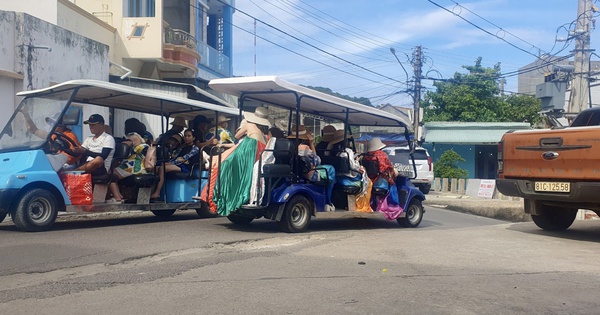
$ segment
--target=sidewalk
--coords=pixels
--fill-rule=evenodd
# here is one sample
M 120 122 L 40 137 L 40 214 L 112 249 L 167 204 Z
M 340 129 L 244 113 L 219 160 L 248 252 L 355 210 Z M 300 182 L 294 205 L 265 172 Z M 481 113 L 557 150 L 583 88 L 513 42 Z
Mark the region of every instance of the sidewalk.
M 493 218 L 515 222 L 520 222 L 531 221 L 530 216 L 524 213 L 522 200 L 488 199 L 455 194 L 432 191 L 425 196 L 427 197 L 423 205 L 441 208 Z

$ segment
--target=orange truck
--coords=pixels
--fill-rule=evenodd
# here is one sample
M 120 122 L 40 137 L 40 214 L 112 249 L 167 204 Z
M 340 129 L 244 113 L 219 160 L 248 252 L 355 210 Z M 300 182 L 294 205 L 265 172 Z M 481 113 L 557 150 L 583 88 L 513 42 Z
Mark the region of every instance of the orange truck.
M 570 126 L 565 128 L 517 131 L 505 133 L 498 145 L 498 177 L 496 181 L 497 188 L 503 195 L 524 197 L 524 212 L 530 214 L 536 226 L 546 230 L 565 230 L 574 222 L 578 209 L 588 209 L 600 214 L 600 108 L 590 108 L 579 113 Z

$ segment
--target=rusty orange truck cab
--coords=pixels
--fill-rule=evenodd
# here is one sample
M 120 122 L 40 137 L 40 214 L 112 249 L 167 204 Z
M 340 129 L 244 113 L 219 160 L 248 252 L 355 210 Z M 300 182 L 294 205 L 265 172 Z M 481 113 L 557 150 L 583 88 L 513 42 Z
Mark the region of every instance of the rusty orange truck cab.
M 524 210 L 531 215 L 534 222 L 541 228 L 549 230 L 565 230 L 573 223 L 578 209 L 587 209 L 600 213 L 600 164 L 598 159 L 600 152 L 600 108 L 593 108 L 581 112 L 575 119 L 570 127 L 558 129 L 546 129 L 509 132 L 504 135 L 498 147 L 498 171 L 497 188 L 503 195 L 524 197 Z

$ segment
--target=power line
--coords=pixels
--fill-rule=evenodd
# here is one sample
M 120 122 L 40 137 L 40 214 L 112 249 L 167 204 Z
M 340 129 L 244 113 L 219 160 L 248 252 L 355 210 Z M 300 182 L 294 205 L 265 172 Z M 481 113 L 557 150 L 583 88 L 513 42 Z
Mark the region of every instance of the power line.
M 513 44 L 503 38 L 500 37 L 490 32 L 470 21 L 460 15 L 453 12 L 431 0 L 427 0 L 427 1 L 440 8 L 454 15 L 463 20 L 474 27 L 500 40 L 521 51 L 533 56 L 537 58 L 539 58 L 538 56 Z
M 539 49 L 538 50 L 538 51 L 542 52 L 542 49 L 532 44 L 512 33 L 506 30 L 487 19 L 481 16 L 464 6 L 453 0 L 450 1 L 454 3 L 458 6 L 464 9 L 474 15 L 494 26 L 498 28 L 499 30 L 516 38 L 529 45 L 533 48 Z
M 368 72 L 373 74 L 396 82 L 402 84 L 407 85 L 407 83 L 399 81 L 386 75 L 373 71 L 355 63 L 345 59 L 327 51 L 320 48 L 308 42 L 278 28 L 260 19 L 258 19 L 247 13 L 237 8 L 236 7 L 236 11 L 256 20 L 266 26 L 284 34 L 300 42 L 333 58 L 349 64 Z M 228 6 L 230 5 L 220 0 L 216 0 L 223 4 Z M 315 61 L 314 59 L 301 55 L 302 56 L 311 60 Z M 279 47 L 283 48 L 282 46 L 276 45 Z M 286 48 L 287 51 L 294 52 L 289 50 Z M 274 44 L 273 42 L 269 41 L 269 42 Z M 348 72 L 343 72 L 348 74 Z M 324 65 L 324 63 L 320 63 Z

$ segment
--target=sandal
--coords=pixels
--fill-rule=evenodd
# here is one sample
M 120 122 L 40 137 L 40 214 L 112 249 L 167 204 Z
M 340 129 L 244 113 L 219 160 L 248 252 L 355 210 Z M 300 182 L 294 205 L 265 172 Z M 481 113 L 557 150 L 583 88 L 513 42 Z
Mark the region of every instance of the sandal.
M 115 198 L 111 198 L 106 200 L 105 199 L 105 203 L 110 204 L 121 204 L 125 201 L 123 200 L 116 200 Z

